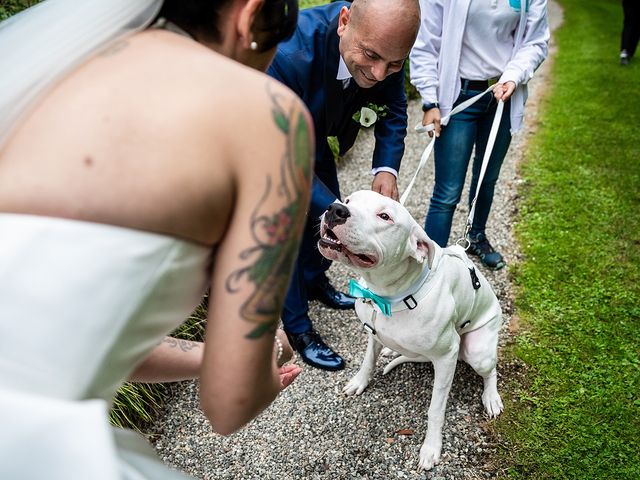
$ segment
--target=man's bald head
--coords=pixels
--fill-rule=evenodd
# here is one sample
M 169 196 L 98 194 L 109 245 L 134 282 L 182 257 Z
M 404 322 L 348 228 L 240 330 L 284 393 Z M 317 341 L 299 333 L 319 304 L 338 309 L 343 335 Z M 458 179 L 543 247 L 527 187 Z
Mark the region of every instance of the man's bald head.
M 354 0 L 350 8 L 351 14 L 351 21 L 356 28 L 363 22 L 372 22 L 379 26 L 394 28 L 395 32 L 400 35 L 406 35 L 410 41 L 412 46 L 417 35 L 420 24 L 420 8 L 418 0 Z
M 363 88 L 369 88 L 389 75 L 400 70 L 416 38 L 420 24 L 420 9 L 418 0 L 354 0 L 350 8 L 345 7 L 341 10 L 338 28 L 340 39 L 340 52 L 350 72 L 358 85 Z

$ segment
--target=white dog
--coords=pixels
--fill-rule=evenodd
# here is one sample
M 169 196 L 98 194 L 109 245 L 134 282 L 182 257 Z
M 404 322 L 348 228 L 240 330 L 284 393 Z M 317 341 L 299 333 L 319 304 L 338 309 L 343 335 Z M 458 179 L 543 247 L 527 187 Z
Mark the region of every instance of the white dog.
M 321 223 L 321 239 L 318 243 L 319 250 L 326 258 L 344 263 L 360 275 L 362 285 L 352 281 L 352 294 L 360 297 L 356 304 L 357 315 L 369 333 L 368 346 L 360 369 L 343 390 L 347 395 L 363 393 L 371 378 L 383 345 L 401 354 L 384 368 L 384 374 L 403 362 L 432 362 L 434 367 L 434 383 L 428 414 L 427 434 L 420 451 L 419 468 L 430 469 L 439 462 L 446 405 L 458 358 L 468 363 L 484 380 L 482 399 L 487 414 L 493 418 L 501 413 L 503 406 L 497 387 L 496 369 L 498 333 L 502 323 L 501 310 L 498 300 L 482 273 L 475 268 L 460 246 L 442 248 L 434 243 L 400 203 L 372 191 L 358 191 L 345 199 L 344 203 L 333 203 L 323 216 Z

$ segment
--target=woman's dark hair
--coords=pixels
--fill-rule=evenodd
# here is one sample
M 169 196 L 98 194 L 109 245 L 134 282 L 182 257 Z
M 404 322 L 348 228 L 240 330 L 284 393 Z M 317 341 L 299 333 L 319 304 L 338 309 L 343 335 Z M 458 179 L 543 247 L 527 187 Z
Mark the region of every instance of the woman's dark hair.
M 293 35 L 297 24 L 298 10 L 298 0 L 266 0 L 255 19 L 253 29 L 259 47 L 259 51 L 263 52 L 272 49 L 280 42 L 289 38 Z
M 175 24 L 197 39 L 218 43 L 222 40 L 220 26 L 221 20 L 225 9 L 235 0 L 165 0 L 158 15 Z M 264 0 L 264 4 L 257 14 L 252 27 L 259 51 L 267 51 L 292 35 L 296 27 L 298 12 L 298 0 Z

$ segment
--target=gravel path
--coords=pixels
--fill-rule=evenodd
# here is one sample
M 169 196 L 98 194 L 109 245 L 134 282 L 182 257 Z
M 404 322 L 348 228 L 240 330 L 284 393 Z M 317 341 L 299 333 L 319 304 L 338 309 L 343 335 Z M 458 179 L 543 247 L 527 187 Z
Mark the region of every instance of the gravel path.
M 430 364 L 404 364 L 383 377 L 381 368 L 389 359 L 380 358 L 372 383 L 360 397 L 345 397 L 340 391 L 358 369 L 366 346 L 366 336 L 354 312 L 333 311 L 313 301 L 310 315 L 322 337 L 346 359 L 347 367 L 341 372 L 331 373 L 307 367 L 301 375 L 262 415 L 241 431 L 229 437 L 215 435 L 198 407 L 198 387 L 196 381 L 174 385 L 165 413 L 153 428 L 156 449 L 164 461 L 201 479 L 432 479 L 442 480 L 496 478 L 497 471 L 488 463 L 497 446 L 481 404 L 482 380 L 465 364 L 459 362 L 447 407 L 441 463 L 430 472 L 417 471 L 418 453 L 426 432 L 426 418 L 434 373 Z M 519 179 L 515 171 L 528 137 L 533 134 L 537 123 L 537 108 L 555 47 L 552 42 L 551 54 L 531 82 L 525 128 L 514 137 L 497 186 L 488 232 L 493 245 L 502 252 L 509 264 L 515 264 L 519 255 L 512 233 Z M 370 158 L 373 146 L 372 131 L 362 131 L 353 151 L 342 161 L 339 175 L 343 195 L 370 187 Z M 409 106 L 409 126 L 399 188 L 402 193 L 411 178 L 426 144 L 423 136 L 413 133 L 412 128 L 421 119 L 420 101 L 412 101 Z M 512 316 L 512 287 L 509 276 L 509 267 L 497 272 L 483 270 L 501 302 L 505 319 L 500 345 L 507 343 L 518 325 Z M 433 166 L 431 161 L 421 172 L 406 205 L 419 223 L 423 223 L 433 185 Z M 328 273 L 336 287 L 346 290 L 351 272 L 335 263 Z M 454 219 L 452 241 L 462 233 L 467 213 L 464 197 Z M 548 6 L 552 30 L 560 24 L 563 14 L 555 1 Z M 518 366 L 499 364 L 499 388 L 506 375 L 517 375 Z

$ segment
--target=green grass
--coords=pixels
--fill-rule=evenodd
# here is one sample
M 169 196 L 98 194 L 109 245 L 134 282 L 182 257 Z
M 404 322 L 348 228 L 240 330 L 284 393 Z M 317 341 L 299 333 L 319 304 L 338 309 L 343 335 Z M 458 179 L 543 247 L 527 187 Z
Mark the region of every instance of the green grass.
M 640 213 L 640 57 L 624 68 L 617 63 L 623 10 L 618 0 L 561 0 L 566 20 L 556 36 L 559 48 L 542 113 L 541 127 L 530 145 L 520 173 L 525 181 L 516 232 L 526 259 L 513 269 L 517 290 L 516 308 L 525 326 L 507 355 L 515 355 L 527 364 L 524 381 L 506 379 L 513 394 L 508 400 L 505 414 L 496 425 L 505 446 L 497 465 L 510 465 L 506 476 L 519 479 L 640 479 Z
M 322 5 L 330 3 L 329 0 L 299 0 L 298 4 L 300 9 L 308 8 L 320 5 Z

